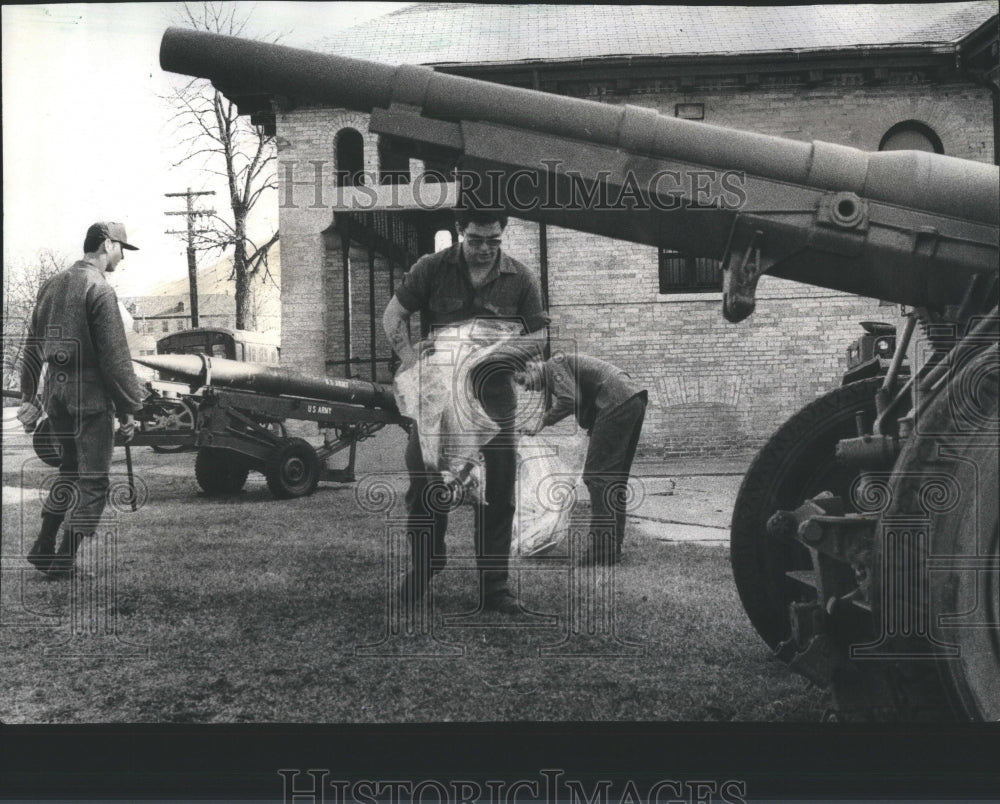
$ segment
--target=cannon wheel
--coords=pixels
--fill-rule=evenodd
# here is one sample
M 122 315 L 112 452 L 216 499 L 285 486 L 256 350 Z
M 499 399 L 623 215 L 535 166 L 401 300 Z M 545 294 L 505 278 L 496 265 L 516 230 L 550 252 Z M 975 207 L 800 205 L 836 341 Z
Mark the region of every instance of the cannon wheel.
M 220 448 L 200 447 L 195 462 L 195 474 L 198 484 L 208 496 L 224 496 L 236 494 L 243 488 L 249 473 L 249 465 L 242 455 L 234 451 Z
M 882 382 L 881 378 L 871 378 L 843 386 L 815 400 L 782 425 L 759 452 L 746 473 L 735 502 L 731 528 L 731 560 L 735 582 L 743 605 L 755 629 L 772 649 L 790 635 L 789 606 L 791 602 L 815 599 L 812 590 L 786 576 L 788 570 L 812 570 L 812 562 L 805 547 L 796 543 L 779 542 L 767 534 L 766 524 L 770 516 L 779 509 L 793 510 L 806 500 L 824 491 L 839 495 L 850 510 L 850 487 L 860 472 L 836 462 L 835 450 L 838 440 L 857 436 L 856 412 L 863 411 L 865 425 L 870 427 L 875 415 L 875 395 Z
M 162 409 L 162 414 L 155 418 L 149 429 L 154 432 L 173 431 L 191 431 L 195 429 L 197 414 L 195 410 L 188 402 L 181 400 L 164 399 L 158 401 Z M 189 443 L 174 445 L 158 444 L 150 445 L 153 451 L 160 454 L 168 454 L 182 452 L 191 448 Z
M 302 438 L 282 438 L 266 461 L 265 472 L 268 486 L 274 496 L 279 499 L 297 498 L 311 494 L 316 488 L 320 472 L 319 460 L 313 447 Z
M 48 418 L 44 418 L 37 425 L 32 436 L 32 446 L 37 457 L 50 467 L 60 467 L 62 460 L 62 447 L 53 432 L 51 422 Z
M 1000 351 L 995 345 L 974 354 L 940 394 L 926 405 L 920 417 L 919 435 L 907 440 L 892 480 L 892 501 L 885 515 L 925 521 L 928 538 L 918 540 L 915 566 L 926 568 L 926 594 L 913 594 L 914 584 L 899 582 L 884 588 L 886 550 L 882 540 L 877 538 L 873 579 L 874 621 L 883 633 L 888 632 L 887 652 L 911 652 L 922 646 L 912 632 L 924 633 L 942 653 L 937 661 L 917 660 L 901 661 L 888 668 L 896 699 L 918 719 L 1000 720 L 1000 552 L 1000 522 L 998 518 L 998 382 L 1000 378 Z M 909 627 L 906 634 L 885 618 L 901 618 Z M 953 557 L 962 557 L 966 566 L 956 566 Z M 944 655 L 948 647 L 958 656 Z M 931 556 L 935 566 L 923 563 Z

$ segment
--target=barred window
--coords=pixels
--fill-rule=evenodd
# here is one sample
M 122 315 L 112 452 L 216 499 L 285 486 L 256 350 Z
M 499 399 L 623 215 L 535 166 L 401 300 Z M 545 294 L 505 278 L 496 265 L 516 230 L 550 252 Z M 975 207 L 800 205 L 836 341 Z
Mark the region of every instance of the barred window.
M 716 259 L 689 256 L 676 251 L 660 248 L 659 253 L 659 290 L 660 294 L 718 292 L 722 291 L 722 282 L 721 261 Z

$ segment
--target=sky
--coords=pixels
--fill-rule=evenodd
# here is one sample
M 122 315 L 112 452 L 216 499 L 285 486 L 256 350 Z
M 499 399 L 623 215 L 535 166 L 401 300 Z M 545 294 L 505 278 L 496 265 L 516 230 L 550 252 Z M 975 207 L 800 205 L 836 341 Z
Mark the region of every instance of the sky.
M 184 228 L 184 217 L 164 215 L 167 210 L 183 210 L 184 198 L 164 198 L 164 193 L 208 189 L 225 190 L 194 165 L 175 165 L 183 155 L 172 119 L 173 109 L 163 97 L 186 79 L 161 71 L 158 62 L 159 41 L 166 27 L 180 24 L 181 3 L 92 3 L 2 6 L 3 233 L 4 263 L 32 260 L 42 248 L 78 259 L 87 227 L 96 220 L 124 221 L 130 241 L 139 247 L 110 278 L 121 296 L 139 295 L 160 281 L 186 276 L 185 240 L 164 230 Z M 401 8 L 409 3 L 351 2 L 260 2 L 239 4 L 251 17 L 244 36 L 271 39 L 278 34 L 283 45 L 309 48 L 329 34 Z M 262 197 L 260 209 L 270 214 L 257 220 L 257 229 L 266 237 L 277 225 L 277 198 Z M 203 205 L 219 208 L 227 199 L 218 194 L 201 198 Z M 202 260 L 218 260 L 218 253 Z

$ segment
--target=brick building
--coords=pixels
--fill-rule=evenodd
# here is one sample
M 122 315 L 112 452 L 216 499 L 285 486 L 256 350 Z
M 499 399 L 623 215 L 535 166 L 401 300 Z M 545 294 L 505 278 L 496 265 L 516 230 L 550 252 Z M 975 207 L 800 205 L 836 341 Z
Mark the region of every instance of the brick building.
M 417 5 L 388 15 L 322 44 L 321 50 L 390 63 L 423 63 L 446 72 L 609 103 L 648 106 L 663 114 L 803 141 L 821 140 L 864 149 L 922 149 L 992 163 L 997 156 L 997 13 L 993 1 L 926 5 L 775 7 Z M 766 276 L 760 282 L 756 314 L 736 326 L 722 320 L 718 265 L 678 253 L 513 219 L 504 238 L 504 249 L 539 271 L 558 337 L 620 365 L 650 389 L 650 405 L 640 453 L 672 455 L 721 452 L 758 446 L 797 409 L 838 384 L 848 344 L 860 333 L 859 320 L 897 320 L 898 307 Z M 391 354 L 381 329 L 381 314 L 400 277 L 417 255 L 434 249 L 435 234 L 448 227 L 450 216 L 423 212 L 331 213 L 329 200 L 343 184 L 413 181 L 424 168 L 419 161 L 394 159 L 368 130 L 367 115 L 290 98 L 271 98 L 271 110 L 279 145 L 281 254 L 286 266 L 282 286 L 282 363 L 310 372 L 389 379 Z M 314 203 L 313 184 L 322 184 L 324 203 Z

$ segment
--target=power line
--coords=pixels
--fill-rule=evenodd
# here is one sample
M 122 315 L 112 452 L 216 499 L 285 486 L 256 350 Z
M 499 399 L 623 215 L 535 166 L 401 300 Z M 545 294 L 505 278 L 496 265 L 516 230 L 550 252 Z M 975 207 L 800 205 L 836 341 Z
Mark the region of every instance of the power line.
M 210 229 L 195 229 L 195 220 L 197 216 L 215 214 L 215 210 L 194 210 L 193 197 L 203 195 L 214 195 L 216 191 L 193 191 L 189 187 L 186 192 L 172 193 L 165 193 L 165 197 L 186 197 L 186 211 L 167 211 L 165 215 L 184 215 L 188 218 L 186 230 L 167 230 L 166 234 L 177 234 L 186 235 L 187 243 L 187 255 L 190 295 L 192 327 L 199 327 L 196 258 L 196 250 L 194 242 L 195 235 L 210 232 Z

